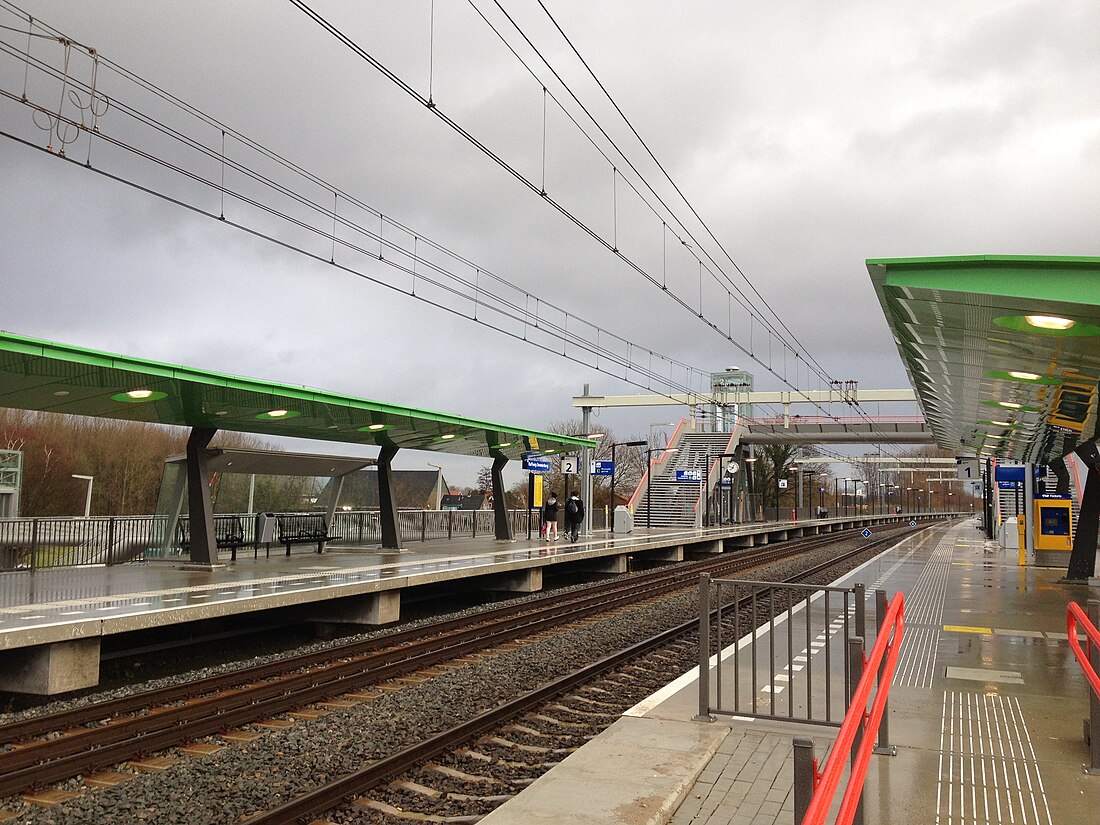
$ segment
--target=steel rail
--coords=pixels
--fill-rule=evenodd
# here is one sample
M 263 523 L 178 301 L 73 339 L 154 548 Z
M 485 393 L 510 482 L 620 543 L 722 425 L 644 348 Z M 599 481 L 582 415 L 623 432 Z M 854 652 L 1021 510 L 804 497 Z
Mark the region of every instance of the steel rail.
M 383 647 L 391 647 L 417 642 L 428 636 L 441 634 L 457 629 L 475 630 L 503 617 L 520 615 L 533 616 L 550 604 L 554 610 L 560 610 L 564 601 L 604 600 L 617 592 L 628 591 L 636 594 L 643 585 L 635 580 L 598 583 L 579 593 L 553 593 L 536 595 L 520 604 L 486 609 L 474 616 L 459 617 L 336 646 L 325 651 L 299 654 L 275 661 L 243 668 L 179 685 L 172 685 L 45 715 L 32 717 L 0 725 L 0 745 L 37 737 L 115 716 L 142 711 L 152 705 L 166 704 L 273 678 L 297 670 L 313 667 L 324 661 L 375 653 Z M 695 571 L 741 563 L 761 564 L 784 557 L 790 551 L 809 551 L 845 534 L 835 533 L 788 542 L 780 548 L 771 547 L 730 557 L 693 562 L 675 569 L 655 571 L 645 578 L 654 588 Z
M 497 629 L 485 624 L 456 631 L 452 640 L 435 636 L 351 661 L 329 650 L 324 658 L 345 660 L 325 668 L 243 687 L 242 681 L 268 670 L 268 665 L 233 673 L 233 688 L 182 706 L 157 708 L 151 713 L 117 719 L 106 725 L 71 730 L 57 738 L 0 753 L 0 797 L 9 796 L 29 786 L 46 784 L 108 766 L 140 754 L 170 747 L 180 742 L 211 735 L 373 683 L 398 676 L 482 649 L 625 605 L 636 605 L 641 597 L 655 597 L 693 584 L 700 568 L 742 569 L 803 552 L 840 536 L 834 533 L 823 541 L 809 541 L 723 559 L 709 560 L 670 572 L 660 581 L 628 582 L 612 600 L 603 592 L 574 599 L 564 613 L 560 600 L 548 595 L 534 612 L 502 618 Z M 430 627 L 401 632 L 422 636 L 436 628 Z M 93 706 L 96 720 L 105 718 L 103 706 Z M 304 665 L 316 665 L 316 656 L 307 656 Z M 461 619 L 443 623 L 452 626 L 467 621 Z M 867 544 L 854 552 L 865 552 Z M 144 710 L 149 703 L 137 703 Z M 824 566 L 837 563 L 831 558 Z
M 420 761 L 434 757 L 452 747 L 610 670 L 624 662 L 642 655 L 694 630 L 698 631 L 699 619 L 695 618 L 649 638 L 540 687 L 393 755 L 372 763 L 367 767 L 300 795 L 270 810 L 244 821 L 243 825 L 293 825 L 306 816 L 316 816 L 335 807 L 348 797 L 363 793 L 387 778 L 404 772 Z M 784 584 L 813 576 L 837 564 L 892 540 L 885 538 L 842 554 L 788 578 Z M 738 607 L 747 606 L 748 599 L 743 597 Z M 711 611 L 710 620 L 714 620 L 717 614 L 717 609 Z

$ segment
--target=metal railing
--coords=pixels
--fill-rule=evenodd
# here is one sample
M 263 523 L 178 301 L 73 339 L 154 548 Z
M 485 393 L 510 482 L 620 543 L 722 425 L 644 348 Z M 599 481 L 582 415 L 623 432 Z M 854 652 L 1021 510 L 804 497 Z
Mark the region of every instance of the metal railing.
M 1068 642 L 1073 654 L 1081 666 L 1087 681 L 1091 687 L 1090 696 L 1090 716 L 1085 721 L 1085 739 L 1089 748 L 1090 764 L 1084 766 L 1085 774 L 1100 775 L 1100 629 L 1100 600 L 1088 600 L 1088 615 L 1077 603 L 1069 602 L 1067 610 L 1067 628 Z M 1083 650 L 1077 637 L 1079 629 L 1085 634 L 1086 646 Z
M 880 608 L 878 634 L 870 655 L 864 655 L 864 639 L 859 636 L 849 639 L 852 692 L 848 710 L 822 771 L 818 772 L 813 740 L 807 737 L 794 738 L 794 821 L 800 825 L 823 825 L 829 813 L 847 761 L 851 764 L 850 774 L 835 822 L 839 825 L 862 821 L 862 791 L 872 752 L 895 753 L 886 740 L 887 700 L 904 632 L 904 595 L 898 592 L 889 603 L 882 594 L 878 602 Z M 875 693 L 869 712 L 868 705 L 873 687 Z
M 865 629 L 865 587 L 861 583 L 849 588 L 719 579 L 711 579 L 706 573 L 701 577 L 699 601 L 700 607 L 699 718 L 720 714 L 800 721 L 839 727 L 849 705 L 849 647 L 834 653 L 834 635 L 847 640 L 853 621 L 856 635 L 862 637 Z M 711 703 L 711 649 L 709 613 L 713 597 L 717 606 L 717 655 L 714 668 L 715 702 Z M 726 626 L 732 624 L 733 647 L 723 660 Z M 843 658 L 843 685 L 838 684 L 833 661 L 838 655 Z M 769 617 L 758 629 L 757 616 L 760 609 L 766 609 Z M 777 629 L 786 628 L 785 638 L 777 638 Z M 760 640 L 766 630 L 768 636 L 765 650 Z M 743 619 L 741 611 L 747 609 L 749 616 Z M 732 622 L 724 618 L 732 610 Z M 776 699 L 783 692 L 786 700 Z M 725 701 L 731 691 L 732 702 Z
M 167 558 L 177 559 L 185 554 L 176 535 L 165 538 L 168 520 L 165 516 L 146 515 L 105 517 L 57 517 L 0 519 L 0 571 L 27 570 L 88 565 L 110 565 Z M 402 510 L 397 514 L 401 542 L 411 542 L 484 536 L 491 537 L 495 534 L 494 512 L 489 510 L 469 511 Z M 382 541 L 378 511 L 336 511 L 328 533 L 344 544 L 369 546 Z M 527 532 L 529 517 L 537 533 L 537 511 L 517 509 L 507 512 L 515 536 Z M 237 515 L 244 524 L 245 536 L 251 544 L 255 514 L 218 514 L 218 518 Z

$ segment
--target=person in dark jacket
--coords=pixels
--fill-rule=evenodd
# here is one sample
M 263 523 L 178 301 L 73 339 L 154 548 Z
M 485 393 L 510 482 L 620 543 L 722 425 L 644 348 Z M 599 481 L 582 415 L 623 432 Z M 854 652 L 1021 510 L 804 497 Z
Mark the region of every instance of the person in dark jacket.
M 549 497 L 544 504 L 542 510 L 543 520 L 546 526 L 545 539 L 549 541 L 558 541 L 558 527 L 557 523 L 559 508 L 559 503 L 555 493 L 551 492 Z M 551 533 L 554 535 L 551 540 Z
M 573 491 L 565 506 L 565 519 L 567 531 L 572 542 L 578 541 L 580 526 L 583 522 L 585 514 L 584 505 L 577 492 Z

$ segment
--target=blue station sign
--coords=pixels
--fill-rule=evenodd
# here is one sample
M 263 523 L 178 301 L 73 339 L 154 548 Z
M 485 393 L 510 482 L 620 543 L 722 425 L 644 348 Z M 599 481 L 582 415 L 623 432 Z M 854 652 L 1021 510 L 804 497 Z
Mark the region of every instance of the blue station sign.
M 592 475 L 597 476 L 612 476 L 614 473 L 614 463 L 611 461 L 594 461 L 592 467 Z
M 523 469 L 531 472 L 542 473 L 547 473 L 551 471 L 551 461 L 549 457 L 537 455 L 530 455 L 523 458 Z
M 687 482 L 699 483 L 703 482 L 702 471 L 698 470 L 676 470 L 676 482 Z

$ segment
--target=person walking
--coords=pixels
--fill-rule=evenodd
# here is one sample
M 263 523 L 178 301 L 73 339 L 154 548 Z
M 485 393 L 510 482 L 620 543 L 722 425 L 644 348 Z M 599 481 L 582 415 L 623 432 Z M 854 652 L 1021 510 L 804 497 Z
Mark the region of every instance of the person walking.
M 559 509 L 559 503 L 555 493 L 551 492 L 547 500 L 543 506 L 543 520 L 546 526 L 544 538 L 549 541 L 558 541 L 558 528 L 557 521 Z M 551 533 L 554 535 L 551 540 Z
M 577 492 L 573 491 L 565 506 L 565 520 L 567 529 L 571 542 L 576 542 L 579 537 L 579 530 L 585 516 L 584 505 Z

